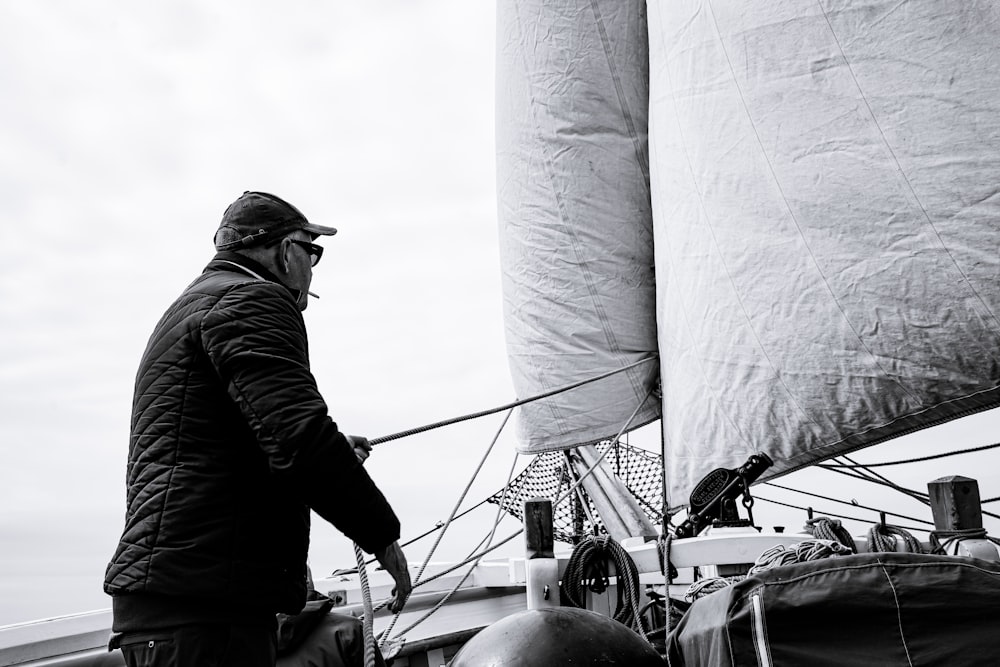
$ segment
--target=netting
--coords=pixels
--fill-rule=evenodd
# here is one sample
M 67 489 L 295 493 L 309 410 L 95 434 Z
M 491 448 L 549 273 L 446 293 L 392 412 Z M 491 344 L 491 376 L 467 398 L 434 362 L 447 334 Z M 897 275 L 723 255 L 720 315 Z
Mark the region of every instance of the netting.
M 569 463 L 565 452 L 548 452 L 536 456 L 523 472 L 509 483 L 505 497 L 503 488 L 487 500 L 522 522 L 524 502 L 532 498 L 547 498 L 553 501 L 568 489 L 576 478 L 568 467 Z M 606 456 L 609 467 L 636 499 L 639 506 L 656 526 L 662 519 L 663 480 L 662 457 L 642 449 L 620 442 Z M 555 540 L 576 545 L 584 536 L 606 534 L 606 529 L 595 507 L 581 487 L 553 508 L 553 529 Z M 609 440 L 596 445 L 598 452 L 603 455 L 612 446 Z M 581 498 L 586 498 L 586 508 Z

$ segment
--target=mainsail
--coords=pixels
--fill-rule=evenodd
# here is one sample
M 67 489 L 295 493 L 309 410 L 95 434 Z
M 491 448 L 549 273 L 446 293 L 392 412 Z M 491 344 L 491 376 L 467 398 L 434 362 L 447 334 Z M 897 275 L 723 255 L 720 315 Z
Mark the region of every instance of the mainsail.
M 628 337 L 638 339 L 655 311 L 662 389 L 662 417 L 667 504 L 682 506 L 691 487 L 712 468 L 737 466 L 755 451 L 771 456 L 773 475 L 1000 404 L 1000 8 L 993 2 L 794 0 L 748 3 L 741 0 L 650 0 L 648 8 L 648 150 L 656 288 L 654 298 L 637 299 L 627 280 L 609 286 L 608 300 L 634 303 L 641 312 L 628 320 Z M 620 79 L 612 76 L 571 105 L 576 85 L 558 86 L 559 76 L 578 69 L 560 59 L 572 40 L 534 15 L 518 24 L 518 40 L 500 38 L 501 54 L 517 45 L 522 61 L 551 67 L 546 87 L 534 86 L 522 109 L 497 114 L 500 156 L 510 151 L 509 118 L 543 117 L 554 105 L 579 113 L 548 126 L 534 122 L 539 147 L 564 158 L 561 198 L 577 202 L 576 227 L 607 219 L 609 211 L 631 222 L 613 233 L 589 234 L 596 254 L 634 255 L 644 268 L 649 241 L 632 230 L 645 197 L 643 175 L 607 188 L 636 197 L 628 203 L 591 195 L 605 181 L 578 152 L 606 138 L 606 127 L 593 121 L 593 108 L 614 108 L 621 98 Z M 563 243 L 550 240 L 542 253 L 524 243 L 505 253 L 505 299 L 512 368 L 519 392 L 534 390 L 523 379 L 534 374 L 549 386 L 579 375 L 586 355 L 553 352 L 579 338 L 574 305 L 544 330 L 522 314 L 524 289 L 510 289 L 518 281 L 541 290 L 528 299 L 552 309 L 569 301 L 564 293 L 582 288 L 560 273 L 570 261 L 554 253 Z M 504 13 L 572 16 L 602 38 L 576 56 L 584 61 L 634 45 L 642 27 L 616 32 L 615 12 L 643 18 L 644 1 L 597 0 L 539 8 L 539 3 L 511 3 Z M 523 196 L 517 177 L 535 178 L 529 170 L 505 169 L 500 159 L 501 227 L 527 238 L 542 237 L 537 219 L 559 219 L 560 210 Z M 635 395 L 598 393 L 558 405 L 559 422 L 591 421 L 611 403 L 633 401 Z M 543 406 L 521 418 L 527 451 L 572 444 L 550 436 L 551 420 Z M 526 331 L 560 338 L 528 353 Z M 604 427 L 592 424 L 590 433 L 614 433 L 623 421 L 615 414 Z M 591 353 L 597 369 L 607 366 L 604 351 Z M 616 333 L 621 322 L 608 318 L 601 325 Z M 617 74 L 639 75 L 645 63 Z

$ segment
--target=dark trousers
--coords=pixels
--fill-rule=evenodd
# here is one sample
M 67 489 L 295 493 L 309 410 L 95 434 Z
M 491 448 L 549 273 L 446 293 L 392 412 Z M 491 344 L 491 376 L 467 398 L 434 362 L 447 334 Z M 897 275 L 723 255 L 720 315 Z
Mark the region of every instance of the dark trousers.
M 276 658 L 275 634 L 272 629 L 266 627 L 205 624 L 183 626 L 162 630 L 144 632 L 124 633 L 117 641 L 121 648 L 127 667 L 274 667 Z

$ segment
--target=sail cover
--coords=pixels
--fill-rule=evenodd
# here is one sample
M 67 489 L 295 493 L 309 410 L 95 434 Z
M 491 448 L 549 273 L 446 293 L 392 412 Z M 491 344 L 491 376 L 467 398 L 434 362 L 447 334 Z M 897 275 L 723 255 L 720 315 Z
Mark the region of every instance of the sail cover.
M 996 600 L 1000 592 L 1000 565 L 982 560 L 920 554 L 887 553 L 828 558 L 766 570 L 694 602 L 668 640 L 668 659 L 671 666 L 758 667 L 762 665 L 807 665 L 811 667 L 865 667 L 871 665 L 990 665 L 1000 649 L 1000 636 L 996 631 Z
M 659 417 L 659 404 L 654 397 L 643 402 L 656 380 L 655 288 L 646 129 L 648 78 L 645 9 L 643 2 L 613 0 L 527 1 L 508 0 L 498 3 L 497 142 L 498 199 L 506 336 L 512 377 L 519 398 L 527 398 L 630 366 L 626 371 L 521 408 L 518 417 L 519 449 L 528 454 L 591 443 L 614 436 L 642 403 L 631 423 L 632 429 Z
M 663 373 L 665 462 L 669 505 L 685 504 L 689 488 L 711 468 L 737 466 L 752 452 L 765 452 L 776 462 L 771 475 L 997 404 L 1000 369 L 1000 7 L 996 2 L 777 0 L 749 5 L 742 0 L 656 0 L 650 2 L 650 146 L 658 295 L 659 344 Z

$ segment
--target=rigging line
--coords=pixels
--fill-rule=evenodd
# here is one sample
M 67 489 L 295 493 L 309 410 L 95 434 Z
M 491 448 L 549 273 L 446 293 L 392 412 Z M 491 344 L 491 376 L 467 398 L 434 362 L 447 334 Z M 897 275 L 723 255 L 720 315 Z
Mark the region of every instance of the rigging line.
M 818 514 L 856 521 L 867 524 L 873 524 L 871 520 L 830 512 L 823 511 L 812 508 Z M 762 500 L 774 504 L 794 509 L 802 510 L 805 513 L 809 508 L 803 507 L 796 505 L 775 500 L 754 494 L 755 500 Z M 926 528 L 922 528 L 897 525 L 900 528 L 904 528 L 911 531 L 923 532 L 926 533 L 930 531 Z
M 879 480 L 853 470 L 849 471 L 836 468 L 829 468 L 822 464 L 817 464 L 817 467 L 849 477 L 892 488 L 926 505 L 930 503 L 926 494 L 899 486 L 891 482 Z
M 426 584 L 450 573 L 475 560 L 499 548 L 525 532 L 523 526 L 500 542 L 457 564 L 413 585 L 414 590 L 419 586 Z M 586 470 L 563 494 L 552 503 L 554 507 L 565 500 L 596 468 L 604 458 L 603 454 L 597 457 L 595 463 Z M 626 431 L 642 407 L 652 394 L 655 387 L 651 387 L 617 435 L 615 441 Z M 391 597 L 379 605 L 375 610 L 376 612 L 390 603 Z M 604 453 L 606 455 L 610 448 Z
M 403 638 L 405 634 L 427 619 L 442 607 L 461 587 L 477 567 L 483 556 L 479 556 L 472 564 L 460 581 L 430 609 L 426 613 L 406 627 L 398 632 L 391 640 L 398 640 Z M 518 457 L 516 451 L 504 491 L 494 519 L 493 525 L 488 535 L 473 549 L 472 553 L 484 545 L 490 544 L 503 517 L 503 503 L 506 497 L 506 493 L 514 474 Z M 388 627 L 382 634 L 388 637 Z
M 414 581 L 419 582 L 430 560 L 440 543 L 447 530 L 476 479 L 487 459 L 493 450 L 503 430 L 507 424 L 514 409 L 507 410 L 507 412 L 501 424 L 497 430 L 491 442 L 482 456 L 470 479 L 461 494 L 433 545 L 429 551 L 414 580 Z
M 856 466 L 858 470 L 862 470 L 874 477 L 890 483 L 892 482 L 886 476 L 871 470 L 869 470 L 867 466 L 860 464 L 849 456 L 845 454 L 841 458 Z
M 494 519 L 493 527 L 488 536 L 482 540 L 472 550 L 469 555 L 473 555 L 477 549 L 490 544 L 503 517 L 503 507 L 510 489 L 510 485 L 514 475 L 519 454 L 515 452 L 511 467 L 499 501 Z
M 860 466 L 855 471 L 857 472 L 862 471 L 874 478 L 879 479 L 891 485 L 895 488 L 903 489 L 905 488 L 892 482 L 889 478 L 877 472 L 870 470 L 845 454 L 841 458 L 852 464 Z M 927 497 L 929 502 L 929 496 L 925 493 L 910 489 L 907 489 L 905 492 L 912 496 L 913 494 L 917 494 L 923 497 Z
M 439 524 L 427 531 L 400 544 L 400 547 L 406 547 L 428 536 L 437 531 L 441 530 L 445 526 L 444 522 L 440 522 Z M 454 517 L 453 521 L 463 517 L 490 501 L 488 497 L 475 505 L 465 510 Z M 378 561 L 373 557 L 363 562 L 366 566 Z
M 768 481 L 763 484 L 777 488 L 802 494 L 832 502 L 838 503 L 871 511 L 880 512 L 897 517 L 930 525 L 934 525 L 933 521 L 918 518 L 864 505 L 854 502 L 850 502 L 830 497 L 815 493 L 781 485 L 773 482 Z
M 418 588 L 449 574 L 454 571 L 498 549 L 523 533 L 524 529 L 523 526 L 499 542 L 464 560 L 423 580 L 418 583 L 413 585 L 413 591 Z M 392 600 L 391 596 L 382 601 L 379 605 L 374 608 L 374 612 L 378 612 L 389 604 Z
M 470 420 L 508 410 L 589 384 L 626 371 L 645 363 L 657 359 L 657 355 L 652 355 L 622 367 L 561 387 L 524 399 L 519 399 L 507 404 L 494 408 L 449 419 L 393 434 L 368 440 L 372 446 L 461 422 Z
M 578 488 L 587 477 L 591 475 L 596 468 L 606 457 L 608 453 L 612 450 L 613 446 L 622 436 L 634 420 L 645 403 L 653 393 L 655 385 L 651 387 L 612 441 L 610 446 L 606 449 L 604 453 L 597 456 L 595 462 L 559 497 L 553 503 L 554 507 L 562 502 L 574 491 Z
M 483 550 L 477 554 L 466 559 L 456 564 L 451 567 L 441 571 L 414 585 L 414 590 L 418 586 L 422 586 L 446 575 L 478 559 L 508 543 L 516 537 L 520 536 L 524 531 L 523 526 L 499 542 Z M 384 606 L 391 600 L 391 598 L 381 605 Z
M 1000 447 L 1000 443 L 986 445 L 948 452 L 902 460 L 860 464 L 825 464 L 825 467 L 832 468 L 847 468 L 864 467 L 869 468 L 908 464 L 919 462 L 929 461 L 956 455 L 964 454 L 993 449 Z
M 893 483 L 867 477 L 854 471 L 842 470 L 835 467 L 829 467 L 824 464 L 817 464 L 818 467 L 850 477 L 889 487 L 908 495 L 926 505 L 930 504 L 928 493 L 926 494 L 893 484 Z M 1000 514 L 989 512 L 985 510 L 981 510 L 981 514 L 995 518 L 1000 519 Z M 991 502 L 1000 499 L 999 497 L 987 500 Z

